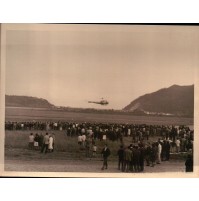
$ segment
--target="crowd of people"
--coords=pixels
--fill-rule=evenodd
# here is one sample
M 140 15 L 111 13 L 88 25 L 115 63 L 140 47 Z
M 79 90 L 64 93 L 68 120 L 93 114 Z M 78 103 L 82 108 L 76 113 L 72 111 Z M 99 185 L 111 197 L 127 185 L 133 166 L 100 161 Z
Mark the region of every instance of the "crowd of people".
M 120 170 L 123 172 L 143 172 L 145 164 L 148 166 L 154 167 L 156 165 L 160 164 L 164 161 L 169 161 L 170 159 L 170 150 L 171 146 L 169 140 L 164 140 L 158 139 L 158 141 L 150 143 L 145 144 L 144 142 L 140 142 L 137 144 L 130 144 L 130 145 L 126 147 L 122 145 L 121 144 L 120 148 L 117 153 L 118 155 L 118 170 Z M 187 154 L 192 156 L 194 150 L 190 148 Z M 187 164 L 188 167 L 191 164 Z
M 193 171 L 193 139 L 194 132 L 189 127 L 183 126 L 176 127 L 172 126 L 163 126 L 131 125 L 126 125 L 125 127 L 121 126 L 119 128 L 125 128 L 120 130 L 119 138 L 121 146 L 118 152 L 118 169 L 124 172 L 144 172 L 144 165 L 153 167 L 157 164 L 161 164 L 162 161 L 169 161 L 171 152 L 172 153 L 187 152 L 189 157 L 186 162 L 186 171 L 190 170 Z M 84 126 L 79 133 L 77 139 L 79 145 L 85 147 L 86 151 L 86 157 L 90 157 L 89 151 L 92 146 L 92 151 L 93 155 L 96 155 L 97 145 L 96 147 L 95 140 L 97 139 L 106 141 L 108 139 L 113 140 L 110 134 L 116 132 L 114 126 L 109 129 L 104 129 L 99 128 L 100 137 L 96 138 L 94 132 L 90 124 L 86 130 Z M 103 165 L 102 170 L 106 169 L 108 168 L 107 159 L 110 154 L 110 150 L 106 146 L 101 153 L 103 156 Z M 123 138 L 126 137 L 132 137 L 132 144 L 126 147 Z M 158 138 L 158 140 L 154 141 L 149 140 L 150 136 Z M 104 149 L 108 149 L 109 150 L 105 157 L 104 154 Z M 151 135 L 150 128 L 153 128 L 153 133 Z M 158 128 L 158 133 L 156 129 L 154 128 Z M 136 132 L 132 132 L 134 129 Z
M 84 133 L 89 130 L 94 134 L 94 139 L 102 139 L 104 134 L 111 140 L 118 140 L 121 136 L 131 136 L 135 142 L 144 138 L 148 140 L 150 136 L 161 136 L 166 138 L 170 138 L 172 141 L 176 141 L 176 137 L 186 137 L 187 134 L 193 138 L 193 131 L 190 130 L 189 127 L 183 126 L 179 126 L 177 127 L 173 126 L 157 125 L 135 124 L 123 124 L 101 123 L 75 123 L 59 121 L 55 122 L 41 122 L 37 121 L 27 122 L 17 122 L 5 121 L 5 130 L 19 130 L 38 131 L 36 130 L 43 131 L 52 131 L 59 130 L 62 131 L 63 129 L 68 136 L 76 136 Z
M 130 172 L 128 171 L 139 172 L 144 171 L 144 164 L 153 167 L 157 164 L 159 164 L 163 161 L 168 161 L 170 158 L 170 153 L 189 152 L 189 159 L 186 163 L 190 167 L 193 151 L 194 131 L 187 126 L 175 126 L 171 125 L 167 126 L 163 125 L 129 124 L 96 123 L 74 123 L 57 121 L 59 122 L 39 122 L 35 121 L 29 122 L 9 122 L 11 121 L 5 123 L 5 130 L 16 130 L 35 131 L 39 130 L 47 132 L 45 136 L 31 133 L 29 137 L 29 149 L 38 149 L 45 153 L 54 151 L 55 134 L 48 134 L 48 132 L 59 130 L 64 132 L 68 137 L 77 137 L 77 142 L 79 145 L 80 149 L 84 149 L 86 153 L 86 157 L 96 157 L 98 149 L 96 142 L 99 141 L 103 141 L 107 143 L 107 141 L 118 141 L 121 146 L 118 152 L 118 169 L 124 172 Z M 107 159 L 111 153 L 109 148 L 110 153 L 105 157 L 102 169 L 108 168 Z M 132 143 L 126 146 L 124 142 L 125 137 L 130 138 Z M 103 150 L 107 150 L 107 146 L 99 153 L 104 155 Z
M 32 132 L 29 136 L 29 145 L 28 143 L 29 149 L 34 150 L 40 150 L 42 154 L 44 152 L 46 153 L 55 151 L 54 150 L 55 140 L 55 136 L 54 134 L 50 134 L 50 136 L 47 132 L 46 135 L 41 134 L 37 134 L 36 132 L 35 136 Z

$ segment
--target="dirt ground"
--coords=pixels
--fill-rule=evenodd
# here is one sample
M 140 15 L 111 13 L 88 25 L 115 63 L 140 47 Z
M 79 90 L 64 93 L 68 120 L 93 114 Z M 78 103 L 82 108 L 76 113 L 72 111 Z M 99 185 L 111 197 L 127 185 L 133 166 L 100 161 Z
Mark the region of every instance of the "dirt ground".
M 101 170 L 102 164 L 102 159 L 98 157 L 99 158 L 93 158 L 89 159 L 86 158 L 82 160 L 76 159 L 72 160 L 65 152 L 55 153 L 49 153 L 45 154 L 38 151 L 27 150 L 24 155 L 20 154 L 23 150 L 18 150 L 15 149 L 11 150 L 6 150 L 5 163 L 5 171 L 14 171 L 37 172 L 74 172 L 105 173 L 121 173 L 121 171 L 117 169 L 117 158 L 110 158 L 109 163 L 108 161 L 109 166 L 107 170 Z M 184 172 L 185 170 L 184 161 L 182 160 L 171 159 L 170 161 L 164 161 L 160 164 L 155 165 L 155 167 L 151 167 L 145 166 L 144 173 L 173 172 Z M 14 151 L 15 155 L 12 155 Z

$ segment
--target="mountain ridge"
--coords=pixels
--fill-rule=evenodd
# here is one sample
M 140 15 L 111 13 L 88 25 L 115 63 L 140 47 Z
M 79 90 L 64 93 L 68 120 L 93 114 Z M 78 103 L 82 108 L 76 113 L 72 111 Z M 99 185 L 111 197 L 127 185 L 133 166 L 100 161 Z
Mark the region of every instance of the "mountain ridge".
M 40 98 L 29 96 L 11 95 L 5 95 L 5 105 L 8 107 L 24 107 L 41 108 L 50 108 L 54 107 L 54 105 L 48 102 L 46 99 Z
M 166 116 L 193 117 L 194 111 L 194 85 L 180 86 L 175 84 L 167 88 L 163 88 L 158 90 L 154 92 L 145 94 L 137 98 L 121 110 L 119 110 L 116 112 L 130 113 L 133 115 L 161 115 Z M 19 107 L 42 108 L 52 108 L 72 111 L 76 108 L 64 107 L 59 107 L 52 104 L 45 99 L 29 96 L 10 95 L 6 95 L 5 98 L 6 107 Z M 79 108 L 80 111 L 87 109 Z M 114 110 L 111 112 L 115 112 Z
M 181 86 L 176 84 L 167 88 L 163 88 L 151 93 L 146 94 L 139 97 L 134 100 L 129 104 L 125 107 L 122 109 L 125 111 L 129 111 L 137 113 L 137 112 L 141 112 L 144 114 L 161 114 L 165 115 L 182 116 L 193 116 L 194 108 L 194 85 Z

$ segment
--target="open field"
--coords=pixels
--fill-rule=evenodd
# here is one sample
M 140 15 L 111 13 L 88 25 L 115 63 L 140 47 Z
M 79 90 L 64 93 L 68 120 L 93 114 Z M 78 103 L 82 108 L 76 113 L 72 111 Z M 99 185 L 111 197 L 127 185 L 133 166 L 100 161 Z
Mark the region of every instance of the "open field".
M 85 150 L 80 149 L 80 148 L 77 142 L 77 137 L 72 137 L 66 136 L 66 135 L 64 131 L 52 131 L 55 135 L 55 148 L 56 152 L 65 152 L 69 159 L 84 159 L 85 157 Z M 24 150 L 28 149 L 28 138 L 29 140 L 30 131 L 10 131 L 6 131 L 5 136 L 5 148 L 8 149 L 22 149 Z M 117 151 L 120 145 L 120 141 L 108 141 L 106 142 L 98 140 L 96 143 L 99 151 L 103 148 L 105 143 L 109 143 L 108 144 L 111 149 L 112 155 L 111 157 L 116 157 L 117 155 Z M 131 142 L 131 138 L 126 138 L 125 142 L 128 146 Z M 45 135 L 45 131 L 31 131 L 31 132 L 36 133 L 42 134 Z
M 101 170 L 102 164 L 102 160 L 93 158 L 90 159 L 78 160 L 67 159 L 67 154 L 63 152 L 62 153 L 58 153 L 42 154 L 37 151 L 34 152 L 29 150 L 23 151 L 25 150 L 9 150 L 8 152 L 12 155 L 11 151 L 15 153 L 15 158 L 9 159 L 11 158 L 6 157 L 5 162 L 5 171 L 14 171 L 37 172 L 79 172 L 102 173 L 113 173 L 130 174 L 128 175 L 135 174 L 143 174 L 141 173 L 123 173 L 117 170 L 117 161 L 112 159 L 109 160 L 108 165 L 109 163 L 109 168 L 103 171 Z M 184 160 L 172 160 L 170 161 L 165 161 L 161 164 L 154 167 L 150 167 L 146 166 L 145 167 L 144 173 L 160 173 L 177 172 L 177 173 L 181 172 L 185 172 Z M 26 155 L 26 158 L 21 157 L 20 154 Z M 30 156 L 34 157 L 34 159 L 29 159 Z
M 23 171 L 46 172 L 92 172 L 99 173 L 101 172 L 102 160 L 100 153 L 105 143 L 104 141 L 95 141 L 98 148 L 96 157 L 86 158 L 85 150 L 80 148 L 77 142 L 77 137 L 67 137 L 65 131 L 54 131 L 56 139 L 55 142 L 55 152 L 51 153 L 43 154 L 38 150 L 28 150 L 28 137 L 31 132 L 41 134 L 41 133 L 45 134 L 45 131 L 5 131 L 5 171 Z M 121 114 L 122 115 L 114 114 L 104 114 L 86 113 L 68 112 L 62 111 L 21 108 L 6 108 L 6 121 L 30 121 L 34 120 L 45 121 L 58 121 L 93 122 L 126 123 L 141 124 L 182 125 L 193 125 L 193 118 L 162 117 L 156 117 L 136 116 Z M 154 168 L 146 166 L 144 172 L 184 172 L 185 168 L 184 166 L 185 156 L 180 154 L 181 155 L 171 154 L 171 161 L 162 162 L 161 166 L 157 164 Z M 121 173 L 117 168 L 117 151 L 120 145 L 120 141 L 111 141 L 107 140 L 108 145 L 111 150 L 111 155 L 109 159 L 109 168 L 104 172 L 111 173 Z M 124 143 L 126 146 L 133 142 L 131 137 L 124 137 Z M 150 139 L 150 141 L 154 141 L 158 139 L 158 135 Z
M 43 154 L 38 150 L 32 150 L 17 148 L 5 148 L 5 171 L 9 171 L 44 172 L 84 172 L 103 173 L 101 172 L 110 173 L 121 173 L 121 171 L 117 170 L 117 160 L 116 156 L 110 157 L 108 162 L 109 166 L 108 170 L 103 171 L 101 170 L 102 164 L 102 159 L 99 153 L 95 158 L 91 157 L 86 159 L 84 151 L 75 153 L 73 154 L 69 152 L 58 152 L 56 151 L 52 153 Z M 172 160 L 163 162 L 159 165 L 155 165 L 155 167 L 151 167 L 145 166 L 144 172 L 147 173 L 176 172 L 185 172 L 185 164 L 184 166 L 185 161 L 180 158 L 176 158 L 176 156 L 171 156 Z
M 97 153 L 95 157 L 86 158 L 85 150 L 80 148 L 77 142 L 77 137 L 69 137 L 65 135 L 64 131 L 53 131 L 56 137 L 55 150 L 53 153 L 42 154 L 39 150 L 28 150 L 28 141 L 29 131 L 6 131 L 5 136 L 5 171 L 23 171 L 56 172 L 95 172 L 99 173 L 102 172 L 100 169 L 102 165 L 102 159 L 100 153 L 105 143 L 104 141 L 95 141 L 98 148 Z M 184 172 L 184 160 L 186 156 L 182 155 L 171 154 L 171 160 L 163 162 L 161 165 L 156 165 L 154 168 L 150 167 L 145 167 L 145 172 Z M 104 172 L 121 173 L 117 168 L 117 151 L 120 145 L 120 141 L 115 141 L 113 142 L 108 140 L 107 142 L 109 147 L 111 151 L 111 155 L 109 159 L 109 168 Z M 130 145 L 132 138 L 130 137 L 125 137 L 124 140 L 125 145 Z M 158 137 L 154 137 L 149 140 L 152 141 L 157 140 Z M 35 132 L 42 133 L 42 132 L 35 131 Z M 43 134 L 45 133 L 43 130 Z
M 127 114 L 106 114 L 86 113 L 70 112 L 58 110 L 42 109 L 20 108 L 6 108 L 5 115 L 6 121 L 30 121 L 34 120 L 45 121 L 53 121 L 84 122 L 89 122 L 112 123 L 122 123 L 143 124 L 166 125 L 193 125 L 193 118 L 168 117 L 158 116 L 135 116 Z

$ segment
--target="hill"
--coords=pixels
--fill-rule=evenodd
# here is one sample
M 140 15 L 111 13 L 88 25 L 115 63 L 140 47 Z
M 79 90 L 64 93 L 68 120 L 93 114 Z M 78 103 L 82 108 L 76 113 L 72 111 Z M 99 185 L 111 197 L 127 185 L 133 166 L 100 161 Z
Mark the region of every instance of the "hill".
M 51 108 L 55 106 L 53 105 L 46 100 L 41 98 L 32 97 L 26 96 L 20 96 L 10 95 L 6 95 L 5 98 L 5 105 L 8 107 L 24 107 L 41 108 Z
M 136 114 L 160 115 L 175 116 L 186 116 L 193 117 L 194 111 L 194 85 L 186 86 L 172 85 L 174 86 L 172 86 L 168 88 L 164 88 L 152 93 L 141 96 L 133 101 L 122 110 L 126 111 L 130 111 Z

